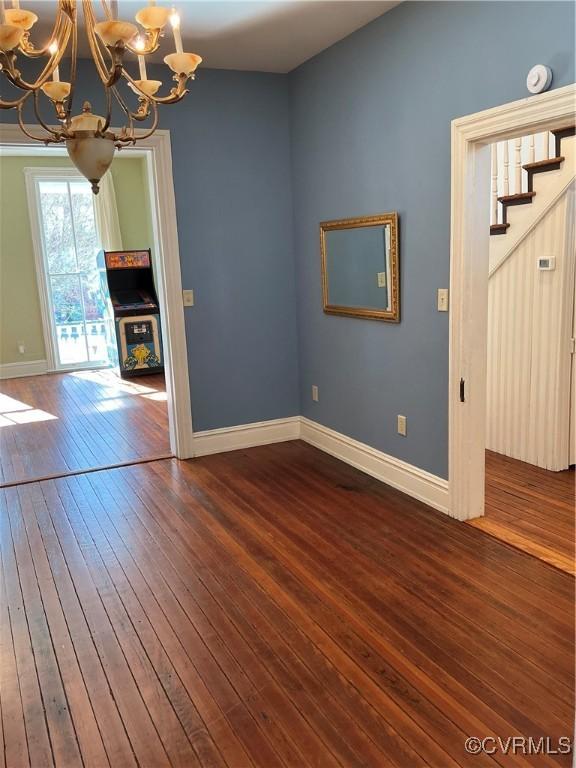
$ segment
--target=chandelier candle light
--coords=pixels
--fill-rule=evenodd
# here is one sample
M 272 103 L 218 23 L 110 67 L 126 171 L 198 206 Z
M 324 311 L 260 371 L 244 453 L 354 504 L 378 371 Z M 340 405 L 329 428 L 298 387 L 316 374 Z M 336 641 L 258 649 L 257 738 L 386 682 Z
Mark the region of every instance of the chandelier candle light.
M 106 99 L 106 115 L 93 115 L 90 103 L 85 100 L 80 114 L 72 115 L 73 98 L 80 85 L 77 80 L 78 36 L 77 0 L 59 0 L 54 25 L 48 40 L 42 47 L 36 48 L 30 39 L 30 31 L 38 19 L 36 14 L 20 8 L 19 0 L 12 0 L 12 8 L 6 8 L 5 0 L 0 0 L 0 73 L 24 93 L 14 101 L 0 99 L 0 109 L 16 109 L 21 130 L 30 138 L 46 143 L 65 143 L 71 160 L 92 185 L 93 192 L 97 195 L 99 181 L 110 167 L 116 150 L 150 136 L 158 127 L 158 105 L 176 103 L 185 96 L 187 82 L 195 77 L 195 70 L 203 59 L 197 54 L 184 52 L 180 27 L 181 19 L 175 9 L 157 6 L 154 0 L 135 14 L 136 24 L 118 19 L 117 1 L 100 0 L 105 19 L 98 22 L 93 7 L 95 0 L 82 0 L 87 36 L 93 61 L 103 86 Z M 145 57 L 158 51 L 168 20 L 172 27 L 176 52 L 164 56 L 164 62 L 172 71 L 175 84 L 165 96 L 156 95 L 162 86 L 162 80 L 148 80 Z M 18 54 L 33 59 L 47 59 L 37 79 L 31 82 L 26 81 L 17 67 Z M 33 106 L 36 121 L 44 134 L 32 135 L 24 123 L 23 110 L 29 100 Z M 61 127 L 53 128 L 41 116 L 41 93 L 51 103 Z M 119 105 L 124 115 L 124 126 L 116 134 L 110 128 L 113 101 Z M 138 105 L 131 109 L 117 87 L 124 79 L 138 98 Z M 126 69 L 125 57 L 127 52 L 137 56 L 139 79 L 133 79 Z M 64 57 L 69 58 L 69 81 L 61 80 L 60 65 Z M 136 132 L 136 125 L 145 122 L 151 123 L 144 132 Z

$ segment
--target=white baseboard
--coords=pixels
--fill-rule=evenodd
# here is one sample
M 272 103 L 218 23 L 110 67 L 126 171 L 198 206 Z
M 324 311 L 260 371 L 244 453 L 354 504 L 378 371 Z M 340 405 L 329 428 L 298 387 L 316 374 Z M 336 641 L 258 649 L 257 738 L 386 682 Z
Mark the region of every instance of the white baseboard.
M 444 513 L 449 513 L 448 481 L 380 451 L 317 423 L 302 417 L 300 439 L 334 456 L 356 468 Z
M 201 456 L 286 441 L 298 439 L 300 432 L 300 416 L 288 418 L 259 422 L 225 428 L 195 432 L 193 438 L 193 451 L 195 456 Z
M 35 361 L 0 364 L 0 379 L 20 378 L 21 377 L 41 375 L 47 372 L 47 360 L 37 360 Z
M 444 513 L 449 513 L 448 481 L 384 453 L 367 445 L 303 417 L 292 417 L 194 433 L 194 456 L 201 456 L 286 441 L 300 439 L 422 502 Z

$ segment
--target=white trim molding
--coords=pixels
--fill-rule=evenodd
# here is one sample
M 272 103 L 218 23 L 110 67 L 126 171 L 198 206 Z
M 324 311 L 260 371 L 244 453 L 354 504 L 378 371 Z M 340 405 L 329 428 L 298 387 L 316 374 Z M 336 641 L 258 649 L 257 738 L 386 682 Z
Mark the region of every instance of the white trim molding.
M 230 427 L 204 431 L 194 432 L 194 456 L 201 456 L 270 444 L 298 439 L 300 435 L 300 416 L 252 423 Z
M 449 413 L 449 514 L 462 520 L 484 515 L 484 487 L 486 431 L 486 373 L 489 243 L 490 144 L 521 135 L 561 129 L 574 125 L 576 108 L 576 85 L 571 85 L 457 119 L 452 122 L 451 229 Z M 461 396 L 461 380 L 464 384 L 463 400 Z
M 193 456 L 193 429 L 186 341 L 176 214 L 170 134 L 169 130 L 157 130 L 152 136 L 140 140 L 137 148 L 125 147 L 123 153 L 146 157 L 155 244 L 155 260 L 157 285 L 160 296 L 161 314 L 163 330 L 165 371 L 168 407 L 171 450 L 178 459 L 186 459 Z M 37 153 L 38 144 L 24 134 L 17 124 L 0 124 L 0 143 L 4 152 L 8 151 L 17 152 L 20 148 L 33 147 Z M 43 147 L 46 154 L 57 150 Z M 34 131 L 34 126 L 24 126 L 29 130 Z
M 302 417 L 300 438 L 305 442 L 337 458 L 371 476 L 444 513 L 448 513 L 448 481 L 351 438 L 306 418 Z
M 335 457 L 375 478 L 444 513 L 448 512 L 448 481 L 360 442 L 304 417 L 292 417 L 194 433 L 194 455 L 200 456 L 299 439 Z
M 0 364 L 0 379 L 7 379 L 41 375 L 46 374 L 48 370 L 48 364 L 47 360 L 36 360 L 32 361 Z

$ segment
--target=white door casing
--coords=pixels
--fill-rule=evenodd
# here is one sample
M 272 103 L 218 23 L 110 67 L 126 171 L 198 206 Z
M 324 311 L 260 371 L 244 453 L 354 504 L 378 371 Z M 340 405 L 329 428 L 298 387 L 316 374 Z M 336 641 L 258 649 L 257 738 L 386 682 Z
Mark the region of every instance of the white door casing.
M 484 515 L 484 496 L 486 413 L 487 288 L 489 259 L 489 228 L 490 216 L 488 191 L 490 180 L 490 144 L 519 135 L 560 129 L 574 125 L 576 109 L 576 84 L 561 88 L 454 120 L 452 124 L 451 220 L 450 317 L 449 418 L 449 513 L 454 517 L 464 520 Z

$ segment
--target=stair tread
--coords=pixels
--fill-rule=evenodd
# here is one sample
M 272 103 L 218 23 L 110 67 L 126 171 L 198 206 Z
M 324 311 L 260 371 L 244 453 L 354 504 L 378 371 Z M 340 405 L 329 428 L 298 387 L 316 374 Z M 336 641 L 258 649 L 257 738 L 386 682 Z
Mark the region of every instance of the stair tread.
M 527 202 L 531 202 L 532 198 L 536 195 L 536 192 L 533 191 L 529 192 L 524 192 L 516 194 L 498 197 L 498 201 L 504 204 L 511 203 L 518 203 L 523 201 Z
M 536 170 L 545 168 L 550 165 L 555 165 L 564 161 L 566 157 L 561 156 L 557 157 L 551 158 L 545 160 L 541 160 L 523 165 L 523 169 L 528 171 L 531 170 Z
M 510 226 L 510 223 L 499 223 L 490 225 L 490 234 L 504 234 Z

